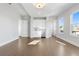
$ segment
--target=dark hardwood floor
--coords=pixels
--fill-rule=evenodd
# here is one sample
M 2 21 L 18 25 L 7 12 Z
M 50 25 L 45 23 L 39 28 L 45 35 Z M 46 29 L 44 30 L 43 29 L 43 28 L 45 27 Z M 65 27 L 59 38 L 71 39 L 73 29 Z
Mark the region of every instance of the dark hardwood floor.
M 53 38 L 46 39 L 46 38 L 41 39 L 37 39 L 42 41 L 38 44 L 34 46 L 29 46 L 27 45 L 29 41 L 30 42 L 31 40 L 35 40 L 36 39 L 32 39 L 22 38 L 12 42 L 4 46 L 0 47 L 0 55 L 3 56 L 79 56 L 79 48 L 66 42 L 55 37 L 51 37 Z M 58 43 L 58 41 L 65 43 L 64 44 Z

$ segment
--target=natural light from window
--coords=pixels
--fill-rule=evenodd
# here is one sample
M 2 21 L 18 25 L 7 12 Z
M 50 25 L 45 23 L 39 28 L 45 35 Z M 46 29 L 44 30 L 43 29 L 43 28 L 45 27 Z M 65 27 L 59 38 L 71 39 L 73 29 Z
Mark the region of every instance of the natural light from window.
M 59 31 L 60 33 L 64 33 L 64 18 L 63 17 L 59 19 Z
M 77 13 L 73 13 L 72 15 L 71 22 L 72 20 L 71 26 L 71 30 L 73 35 L 79 36 L 79 12 L 75 12 Z

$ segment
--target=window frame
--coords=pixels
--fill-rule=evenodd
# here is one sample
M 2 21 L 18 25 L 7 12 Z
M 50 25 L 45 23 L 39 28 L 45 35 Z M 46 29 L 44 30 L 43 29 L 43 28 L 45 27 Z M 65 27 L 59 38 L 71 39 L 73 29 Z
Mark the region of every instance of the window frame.
M 73 35 L 72 31 L 72 27 L 71 29 L 73 21 L 72 17 L 73 19 L 73 14 L 77 13 L 78 11 L 79 13 L 79 10 L 75 10 L 77 11 L 73 11 L 70 15 L 70 35 L 75 37 L 79 37 L 79 36 L 75 35 Z
M 64 27 L 65 29 L 65 18 L 63 17 L 61 17 L 58 19 L 58 30 L 60 34 L 64 34 L 65 32 Z M 63 27 L 63 32 L 60 31 L 60 23 L 59 25 L 60 22 L 59 21 L 62 20 L 63 18 L 64 24 L 63 22 L 64 29 Z

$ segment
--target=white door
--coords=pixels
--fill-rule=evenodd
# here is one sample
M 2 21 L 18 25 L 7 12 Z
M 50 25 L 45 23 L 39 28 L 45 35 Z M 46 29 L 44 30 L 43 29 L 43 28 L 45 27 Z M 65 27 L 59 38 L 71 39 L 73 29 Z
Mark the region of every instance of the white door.
M 28 20 L 21 20 L 21 31 L 19 32 L 21 32 L 20 36 L 24 37 L 28 37 Z

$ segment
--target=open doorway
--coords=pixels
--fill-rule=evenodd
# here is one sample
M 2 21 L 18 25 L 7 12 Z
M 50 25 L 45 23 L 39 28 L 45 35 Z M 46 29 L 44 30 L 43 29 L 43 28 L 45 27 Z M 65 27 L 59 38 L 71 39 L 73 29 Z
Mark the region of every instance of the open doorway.
M 32 23 L 32 29 L 31 27 L 32 31 L 31 30 L 32 34 L 32 37 L 35 37 L 40 38 L 38 37 L 43 38 L 47 37 L 46 36 L 46 17 L 34 17 Z

